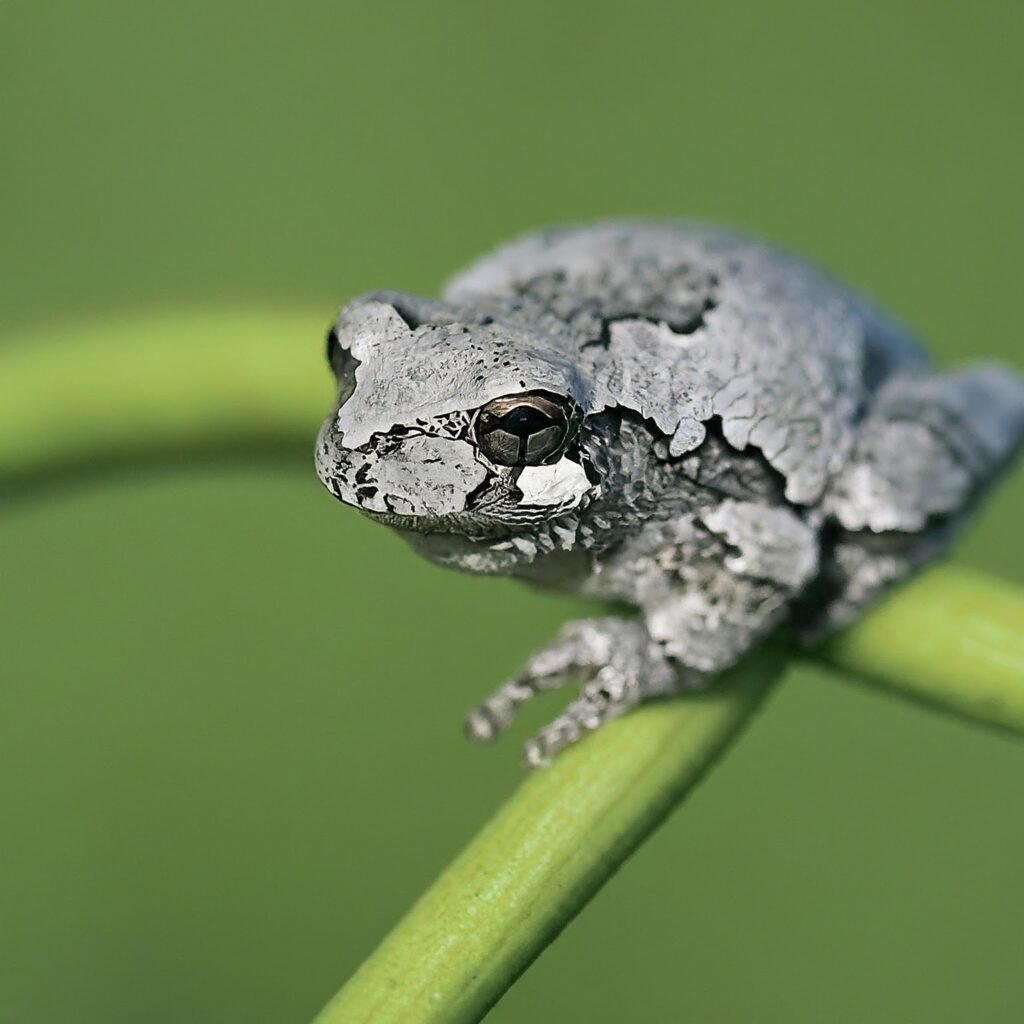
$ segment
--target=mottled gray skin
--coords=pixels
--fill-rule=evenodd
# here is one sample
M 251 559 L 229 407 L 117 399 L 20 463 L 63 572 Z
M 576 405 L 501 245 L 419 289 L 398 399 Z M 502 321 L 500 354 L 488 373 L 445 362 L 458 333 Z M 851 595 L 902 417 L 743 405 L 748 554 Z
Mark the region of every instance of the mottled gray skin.
M 440 302 L 389 292 L 369 294 L 346 305 L 330 335 L 329 354 L 339 380 L 339 399 L 319 435 L 316 460 L 319 477 L 338 499 L 401 531 L 421 553 L 440 563 L 478 573 L 510 575 L 635 607 L 638 616 L 574 622 L 466 719 L 470 736 L 489 740 L 509 724 L 518 706 L 539 691 L 578 681 L 581 693 L 524 751 L 528 764 L 542 764 L 582 734 L 648 698 L 702 686 L 768 634 L 785 626 L 801 637 L 814 638 L 854 620 L 882 591 L 943 549 L 974 499 L 1012 454 L 1024 433 L 1024 386 L 1018 376 L 994 367 L 938 375 L 903 330 L 846 288 L 788 254 L 717 228 L 689 224 L 615 223 L 536 233 L 499 249 L 453 279 Z M 481 410 L 495 399 L 539 393 L 565 411 L 566 436 L 540 465 L 498 465 L 483 451 Z

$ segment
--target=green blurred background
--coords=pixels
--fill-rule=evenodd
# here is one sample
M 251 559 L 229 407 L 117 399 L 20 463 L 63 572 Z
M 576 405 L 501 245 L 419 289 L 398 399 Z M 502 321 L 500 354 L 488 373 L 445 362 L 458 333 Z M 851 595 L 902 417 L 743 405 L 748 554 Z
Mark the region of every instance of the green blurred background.
M 989 354 L 1020 362 L 1022 5 L 1005 3 L 562 3 L 113 2 L 0 2 L 0 331 L 196 304 L 299 304 L 329 317 L 345 297 L 375 286 L 434 292 L 447 274 L 494 242 L 539 223 L 627 214 L 692 215 L 731 221 L 790 244 L 860 285 L 920 330 L 943 360 Z M 519 732 L 499 749 L 471 749 L 458 735 L 462 711 L 577 609 L 505 582 L 450 575 L 420 562 L 393 537 L 328 499 L 304 458 L 290 467 L 205 465 L 87 485 L 14 503 L 0 514 L 0 606 L 4 675 L 0 715 L 0 1021 L 27 1024 L 281 1024 L 307 1020 L 516 782 Z M 1022 745 L 807 671 L 793 674 L 731 756 L 537 963 L 490 1017 L 491 1021 L 1014 1021 L 1024 1016 L 1024 829 Z M 1022 581 L 1024 475 L 1018 469 L 959 547 L 960 559 Z M 321 373 L 321 336 L 309 337 L 310 373 Z

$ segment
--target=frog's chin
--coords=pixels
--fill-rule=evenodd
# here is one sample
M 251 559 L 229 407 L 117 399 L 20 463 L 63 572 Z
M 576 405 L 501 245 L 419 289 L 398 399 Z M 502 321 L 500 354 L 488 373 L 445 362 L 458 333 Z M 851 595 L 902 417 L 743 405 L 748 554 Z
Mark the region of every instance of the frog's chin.
M 409 539 L 435 536 L 460 537 L 470 544 L 507 537 L 514 531 L 506 525 L 470 512 L 435 514 L 426 513 L 414 515 L 375 511 L 354 506 L 366 516 L 374 521 L 390 527 Z
M 474 538 L 458 532 L 423 532 L 398 529 L 400 534 L 418 554 L 439 565 L 479 574 L 492 575 L 504 575 L 513 571 L 522 558 L 510 545 L 506 550 L 499 550 L 486 542 L 489 538 L 480 537 Z

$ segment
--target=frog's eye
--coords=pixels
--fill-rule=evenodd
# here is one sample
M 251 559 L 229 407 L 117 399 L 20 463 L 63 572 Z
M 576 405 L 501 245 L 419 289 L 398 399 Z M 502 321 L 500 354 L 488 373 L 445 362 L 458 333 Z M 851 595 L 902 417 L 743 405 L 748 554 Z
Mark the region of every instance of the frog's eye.
M 507 466 L 532 466 L 542 464 L 561 449 L 569 434 L 571 411 L 570 403 L 550 395 L 538 393 L 527 393 L 495 399 L 481 409 L 475 427 L 476 440 L 482 453 L 494 463 Z

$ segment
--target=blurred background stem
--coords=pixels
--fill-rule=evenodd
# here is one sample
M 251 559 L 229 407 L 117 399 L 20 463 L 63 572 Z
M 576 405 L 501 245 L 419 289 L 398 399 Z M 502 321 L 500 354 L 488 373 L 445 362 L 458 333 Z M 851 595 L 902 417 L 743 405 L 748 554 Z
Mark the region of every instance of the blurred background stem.
M 249 452 L 260 458 L 284 456 L 311 467 L 313 438 L 335 390 L 320 341 L 327 334 L 330 312 L 249 308 L 129 315 L 83 324 L 45 324 L 0 340 L 0 494 L 56 484 L 121 465 L 137 468 L 214 451 Z
M 333 391 L 317 338 L 326 332 L 325 316 L 307 310 L 185 311 L 128 316 L 103 324 L 44 326 L 0 342 L 0 495 L 9 496 L 124 465 L 137 469 L 229 450 L 235 459 L 284 458 L 290 464 L 311 466 L 313 439 Z M 900 589 L 898 612 L 871 616 L 822 648 L 821 657 L 871 683 L 966 718 L 1024 733 L 1024 637 L 1020 634 L 1024 616 L 1019 589 L 975 573 L 947 570 L 930 573 Z

